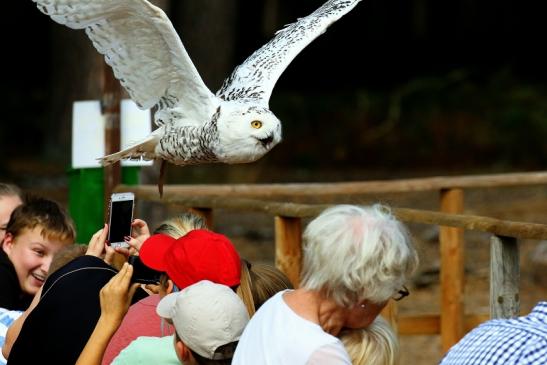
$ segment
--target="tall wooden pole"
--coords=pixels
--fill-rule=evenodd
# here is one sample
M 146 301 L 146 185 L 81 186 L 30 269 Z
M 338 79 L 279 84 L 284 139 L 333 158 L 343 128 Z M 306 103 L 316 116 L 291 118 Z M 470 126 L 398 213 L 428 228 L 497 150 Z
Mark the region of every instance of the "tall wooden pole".
M 519 261 L 519 250 L 516 238 L 499 236 L 492 236 L 491 241 L 490 286 L 490 312 L 491 318 L 513 318 L 519 316 L 520 306 L 519 283 L 520 274 Z
M 103 86 L 101 103 L 102 109 L 102 113 L 105 118 L 105 153 L 106 155 L 120 151 L 120 111 L 121 87 L 118 81 L 114 77 L 112 69 L 104 62 L 102 76 Z M 108 201 L 114 188 L 121 183 L 121 166 L 119 162 L 114 164 L 104 167 L 104 202 Z
M 463 304 L 464 284 L 464 249 L 463 228 L 440 226 L 441 267 L 440 279 L 442 289 L 441 296 L 441 303 L 442 307 L 441 316 L 441 343 L 443 354 L 453 345 L 460 340 L 463 335 L 464 303 Z M 441 190 L 440 208 L 441 212 L 458 214 L 463 212 L 464 194 L 462 189 L 453 188 Z
M 276 267 L 287 276 L 295 288 L 299 287 L 301 267 L 302 257 L 302 224 L 300 218 L 285 217 L 281 216 L 275 216 L 275 255 Z

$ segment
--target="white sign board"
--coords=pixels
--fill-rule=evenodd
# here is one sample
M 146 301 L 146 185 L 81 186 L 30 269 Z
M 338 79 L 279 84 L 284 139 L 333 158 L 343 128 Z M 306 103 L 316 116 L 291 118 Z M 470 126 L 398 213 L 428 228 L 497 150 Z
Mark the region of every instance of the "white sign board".
M 101 113 L 100 101 L 78 101 L 73 104 L 72 125 L 72 168 L 92 168 L 101 166 L 97 160 L 97 158 L 104 156 L 104 138 L 105 120 Z
M 121 101 L 121 111 L 120 109 L 121 119 L 120 123 L 121 125 L 121 149 L 125 148 L 134 143 L 147 137 L 151 132 L 151 113 L 149 109 L 145 110 L 139 109 L 132 99 L 125 99 Z M 122 166 L 151 166 L 154 161 L 135 160 L 137 161 L 127 160 L 122 160 Z
M 104 139 L 105 119 L 101 113 L 100 101 L 78 101 L 73 104 L 72 127 L 72 168 L 91 168 L 102 167 L 97 159 L 104 156 Z M 144 138 L 151 132 L 151 119 L 150 110 L 140 110 L 131 99 L 126 99 L 121 101 L 121 108 L 120 112 L 121 116 L 121 147 L 124 148 L 128 146 L 132 143 Z M 127 161 L 123 160 L 121 166 L 151 166 L 154 161 Z

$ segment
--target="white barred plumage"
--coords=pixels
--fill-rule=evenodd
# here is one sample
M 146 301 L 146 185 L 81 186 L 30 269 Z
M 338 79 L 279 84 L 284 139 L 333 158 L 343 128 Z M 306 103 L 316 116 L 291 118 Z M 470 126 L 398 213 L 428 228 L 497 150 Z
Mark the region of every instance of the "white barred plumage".
M 314 12 L 277 32 L 274 38 L 254 53 L 235 69 L 215 95 L 205 85 L 187 53 L 171 22 L 162 10 L 145 0 L 33 0 L 41 11 L 57 22 L 74 29 L 84 29 L 98 51 L 104 55 L 106 61 L 113 69 L 116 77 L 139 107 L 145 109 L 158 106 L 154 118 L 157 128 L 148 137 L 118 152 L 100 159 L 103 164 L 108 165 L 123 159 L 161 159 L 179 165 L 219 162 L 226 163 L 244 163 L 256 161 L 281 141 L 281 123 L 269 109 L 268 104 L 273 88 L 279 77 L 298 53 L 325 31 L 327 27 L 354 8 L 360 0 L 329 0 Z

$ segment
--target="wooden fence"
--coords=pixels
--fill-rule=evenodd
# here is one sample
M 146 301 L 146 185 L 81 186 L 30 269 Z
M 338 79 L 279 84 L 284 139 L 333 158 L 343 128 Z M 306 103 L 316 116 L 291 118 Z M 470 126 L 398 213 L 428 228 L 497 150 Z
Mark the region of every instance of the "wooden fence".
M 349 195 L 427 191 L 440 191 L 440 212 L 400 208 L 392 208 L 393 213 L 403 222 L 427 224 L 440 226 L 441 280 L 441 315 L 429 315 L 398 317 L 396 305 L 392 303 L 383 311 L 401 335 L 429 334 L 440 334 L 443 353 L 454 344 L 470 329 L 489 318 L 488 316 L 464 313 L 463 297 L 464 289 L 464 248 L 463 230 L 487 232 L 491 234 L 490 243 L 491 248 L 490 317 L 494 318 L 518 316 L 519 312 L 519 300 L 518 283 L 519 278 L 518 239 L 547 239 L 547 225 L 499 220 L 493 218 L 463 214 L 464 188 L 479 188 L 540 185 L 547 185 L 547 173 L 543 172 L 475 176 L 441 177 L 388 181 L 355 182 L 320 184 L 268 184 L 246 185 L 189 185 L 165 186 L 163 199 L 159 197 L 156 186 L 118 186 L 115 191 L 133 191 L 138 199 L 185 206 L 201 212 L 212 225 L 212 209 L 226 209 L 264 212 L 274 216 L 276 265 L 297 285 L 300 271 L 302 253 L 301 248 L 302 219 L 315 216 L 332 204 L 298 204 L 286 202 L 287 199 L 311 196 L 316 197 L 327 197 L 331 200 Z M 285 202 L 271 201 L 274 199 L 285 200 Z

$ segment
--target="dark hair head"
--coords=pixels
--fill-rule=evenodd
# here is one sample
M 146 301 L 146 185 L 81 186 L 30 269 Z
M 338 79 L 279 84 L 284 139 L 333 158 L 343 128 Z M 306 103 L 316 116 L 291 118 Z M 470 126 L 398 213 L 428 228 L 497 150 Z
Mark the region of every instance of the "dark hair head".
M 232 362 L 233 355 L 235 351 L 238 341 L 237 341 L 221 346 L 215 350 L 215 354 L 219 353 L 230 354 L 223 359 L 209 359 L 200 355 L 191 349 L 190 350 L 194 358 L 199 365 L 230 365 Z
M 190 348 L 188 347 L 197 364 L 202 365 L 230 365 L 232 362 L 233 355 L 239 341 L 235 341 L 230 343 L 220 346 L 215 350 L 215 354 L 223 354 L 225 358 L 216 360 L 210 359 L 200 355 Z M 179 341 L 183 342 L 179 336 L 177 332 L 175 332 L 175 341 Z
M 87 251 L 87 245 L 79 244 L 75 244 L 73 245 L 69 245 L 64 247 L 54 254 L 53 258 L 48 271 L 48 276 L 60 268 L 64 266 L 76 258 L 84 255 Z

